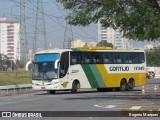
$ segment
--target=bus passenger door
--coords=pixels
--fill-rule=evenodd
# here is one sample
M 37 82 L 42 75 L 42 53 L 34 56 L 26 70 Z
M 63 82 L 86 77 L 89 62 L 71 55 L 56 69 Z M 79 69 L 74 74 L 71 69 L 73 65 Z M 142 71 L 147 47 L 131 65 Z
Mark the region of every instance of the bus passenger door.
M 60 61 L 59 75 L 60 80 L 60 84 L 63 84 L 64 82 L 68 82 L 69 78 L 66 76 L 68 72 L 69 64 L 69 52 L 66 52 L 62 53 Z

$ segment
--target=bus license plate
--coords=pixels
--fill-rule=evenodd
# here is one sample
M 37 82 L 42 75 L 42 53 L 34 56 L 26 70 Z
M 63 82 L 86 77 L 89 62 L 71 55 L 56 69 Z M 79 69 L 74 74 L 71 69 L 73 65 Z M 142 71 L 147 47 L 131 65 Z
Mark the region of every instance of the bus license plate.
M 42 90 L 46 90 L 45 89 L 44 85 L 43 87 L 41 87 Z

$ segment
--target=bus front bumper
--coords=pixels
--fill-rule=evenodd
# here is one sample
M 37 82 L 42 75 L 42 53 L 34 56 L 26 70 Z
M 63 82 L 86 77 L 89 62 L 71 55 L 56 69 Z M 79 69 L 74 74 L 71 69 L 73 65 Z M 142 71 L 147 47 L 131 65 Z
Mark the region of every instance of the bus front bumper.
M 35 90 L 45 90 L 43 91 L 52 90 L 58 90 L 58 84 L 54 85 L 36 85 L 32 84 L 32 89 Z

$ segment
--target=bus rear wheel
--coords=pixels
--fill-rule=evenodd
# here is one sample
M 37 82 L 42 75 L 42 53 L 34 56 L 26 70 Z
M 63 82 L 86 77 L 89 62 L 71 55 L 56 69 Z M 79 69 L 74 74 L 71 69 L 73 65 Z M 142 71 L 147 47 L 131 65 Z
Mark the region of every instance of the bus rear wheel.
M 126 91 L 127 89 L 127 84 L 125 80 L 122 80 L 120 84 L 120 91 Z
M 72 84 L 71 94 L 72 93 L 77 93 L 78 91 L 79 88 L 80 90 L 80 83 L 78 81 L 74 81 Z
M 135 85 L 135 84 L 134 80 L 129 80 L 127 90 L 132 91 L 133 91 L 133 89 Z

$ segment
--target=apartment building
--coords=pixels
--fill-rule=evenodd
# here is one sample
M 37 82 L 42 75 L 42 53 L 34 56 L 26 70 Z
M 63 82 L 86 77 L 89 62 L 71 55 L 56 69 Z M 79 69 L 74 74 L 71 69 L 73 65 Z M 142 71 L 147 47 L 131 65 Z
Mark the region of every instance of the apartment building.
M 10 60 L 17 61 L 15 60 L 20 60 L 20 33 L 19 35 L 20 29 L 20 25 L 19 21 L 15 20 L 9 20 L 6 18 L 0 18 L 0 53 L 6 55 L 7 55 L 7 56 Z
M 129 48 L 129 43 L 128 39 L 123 37 L 122 33 L 117 29 L 118 30 L 114 30 L 114 29 L 109 27 L 107 28 L 102 27 L 101 23 L 100 22 L 99 20 L 98 23 L 98 42 L 103 41 L 101 40 L 106 40 L 107 42 L 112 43 L 115 48 L 120 48 L 124 49 Z

